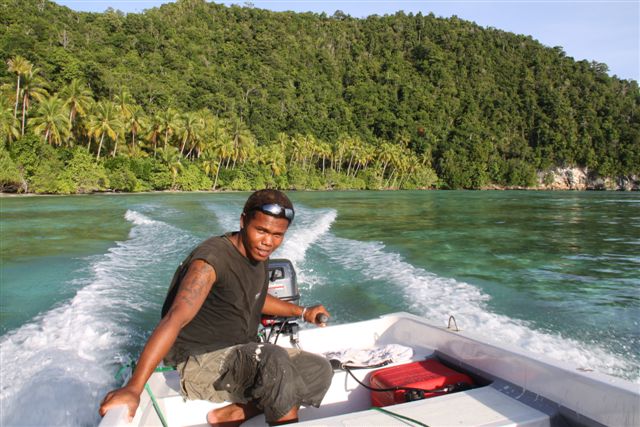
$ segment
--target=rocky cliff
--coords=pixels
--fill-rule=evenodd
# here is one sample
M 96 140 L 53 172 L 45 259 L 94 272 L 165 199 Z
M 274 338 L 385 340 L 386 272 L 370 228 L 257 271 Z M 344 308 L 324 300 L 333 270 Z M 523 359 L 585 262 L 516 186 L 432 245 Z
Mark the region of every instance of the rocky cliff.
M 555 168 L 551 170 L 538 173 L 538 188 L 549 190 L 608 190 L 631 191 L 636 191 L 640 190 L 640 176 L 636 175 L 620 176 L 615 178 L 598 176 L 599 175 L 590 171 L 586 168 L 570 167 L 564 168 Z

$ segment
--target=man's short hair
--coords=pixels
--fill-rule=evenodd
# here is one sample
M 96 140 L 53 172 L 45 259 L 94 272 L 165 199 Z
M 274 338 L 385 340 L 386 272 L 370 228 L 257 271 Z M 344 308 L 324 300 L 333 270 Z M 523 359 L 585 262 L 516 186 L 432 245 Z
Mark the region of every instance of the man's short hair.
M 243 210 L 243 214 L 248 220 L 252 219 L 257 211 L 260 211 L 266 214 L 287 219 L 291 224 L 294 210 L 293 205 L 289 198 L 281 191 L 273 189 L 262 189 L 264 190 L 259 190 L 250 195 L 245 204 Z M 275 215 L 262 209 L 265 205 L 277 205 L 283 208 L 282 214 Z M 291 211 L 291 217 L 286 216 L 284 208 Z

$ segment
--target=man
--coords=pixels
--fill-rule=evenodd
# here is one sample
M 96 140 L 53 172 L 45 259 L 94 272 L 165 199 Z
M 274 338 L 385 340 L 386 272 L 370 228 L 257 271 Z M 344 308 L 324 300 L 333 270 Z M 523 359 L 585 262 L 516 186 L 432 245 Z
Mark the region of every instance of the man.
M 245 203 L 240 219 L 240 231 L 208 239 L 195 248 L 177 269 L 163 307 L 161 320 L 145 345 L 135 370 L 127 385 L 107 394 L 100 407 L 100 414 L 117 405 L 128 405 L 130 417 L 134 417 L 144 385 L 161 360 L 176 367 L 180 375 L 182 393 L 188 398 L 233 402 L 227 406 L 208 412 L 207 421 L 213 425 L 235 426 L 262 412 L 270 424 L 296 423 L 300 404 L 319 406 L 331 382 L 332 370 L 325 358 L 297 350 L 289 351 L 274 345 L 256 343 L 256 334 L 261 314 L 290 317 L 299 316 L 308 322 L 318 324 L 319 315 L 330 315 L 322 305 L 304 308 L 267 294 L 268 283 L 267 264 L 269 256 L 279 247 L 294 216 L 293 206 L 287 196 L 277 190 L 261 190 L 252 194 Z

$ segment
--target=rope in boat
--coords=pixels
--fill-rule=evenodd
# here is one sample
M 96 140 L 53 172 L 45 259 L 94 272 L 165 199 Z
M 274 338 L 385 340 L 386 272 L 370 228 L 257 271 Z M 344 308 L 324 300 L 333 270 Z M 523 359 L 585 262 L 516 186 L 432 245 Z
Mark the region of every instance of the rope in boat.
M 151 389 L 148 383 L 145 383 L 145 389 L 149 395 L 151 399 L 153 407 L 157 414 L 163 427 L 168 427 L 168 424 L 156 399 L 154 394 Z
M 330 361 L 334 367 L 338 364 L 340 368 L 347 372 L 354 380 L 366 389 L 376 392 L 383 392 L 404 390 L 411 393 L 412 398 L 408 400 L 420 399 L 424 397 L 424 393 L 447 393 L 458 390 L 469 388 L 469 385 L 465 383 L 459 383 L 443 386 L 445 387 L 434 389 L 426 389 L 402 386 L 391 387 L 387 388 L 377 388 L 369 386 L 357 378 L 351 371 L 354 369 L 364 369 L 375 368 L 389 364 L 391 361 L 384 361 L 376 365 L 366 366 L 355 366 L 340 362 L 334 359 Z M 429 427 L 429 426 L 415 419 L 378 407 L 371 407 L 373 409 L 402 421 L 406 421 L 422 427 Z
M 379 407 L 373 407 L 372 409 L 376 410 L 382 413 L 398 419 L 401 421 L 408 421 L 422 427 L 429 427 L 428 425 L 409 417 L 389 411 Z M 407 424 L 410 425 L 412 424 Z
M 464 383 L 457 383 L 443 386 L 442 388 L 430 389 L 402 386 L 397 386 L 386 388 L 380 388 L 372 387 L 359 380 L 352 371 L 354 369 L 367 369 L 367 368 L 383 366 L 389 363 L 388 360 L 377 365 L 368 366 L 353 366 L 343 363 L 339 367 L 347 372 L 355 381 L 365 388 L 371 391 L 378 392 L 400 391 L 403 390 L 416 393 L 415 397 L 419 398 L 423 398 L 425 393 L 449 393 L 454 391 L 463 390 L 470 388 L 468 384 Z M 416 398 L 411 400 L 417 400 Z

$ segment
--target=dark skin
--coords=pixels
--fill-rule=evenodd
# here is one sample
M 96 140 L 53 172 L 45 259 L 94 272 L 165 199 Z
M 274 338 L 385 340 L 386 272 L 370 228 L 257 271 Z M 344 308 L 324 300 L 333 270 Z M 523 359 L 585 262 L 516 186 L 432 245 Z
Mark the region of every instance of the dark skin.
M 166 315 L 160 321 L 145 345 L 132 376 L 125 386 L 107 393 L 99 409 L 100 416 L 104 416 L 109 409 L 118 406 L 127 405 L 130 419 L 134 417 L 145 384 L 174 343 L 182 328 L 192 320 L 200 309 L 216 280 L 216 273 L 213 267 L 202 260 L 195 260 L 191 264 L 178 290 L 175 300 Z M 285 218 L 277 218 L 257 211 L 251 220 L 243 214 L 240 219 L 241 231 L 231 236 L 230 240 L 242 255 L 253 261 L 265 261 L 282 243 L 289 224 Z M 260 413 L 252 402 L 248 404 L 237 404 L 233 403 L 222 408 L 211 411 L 206 418 L 210 424 L 221 426 L 235 426 Z M 263 314 L 292 317 L 300 316 L 304 308 L 268 295 L 262 310 Z M 322 305 L 307 308 L 304 320 L 315 324 L 316 315 L 321 314 L 330 315 Z M 297 419 L 298 408 L 294 408 L 277 421 L 285 423 Z

